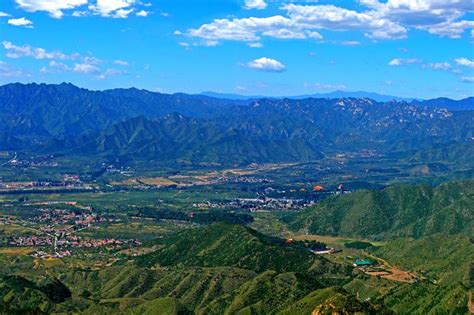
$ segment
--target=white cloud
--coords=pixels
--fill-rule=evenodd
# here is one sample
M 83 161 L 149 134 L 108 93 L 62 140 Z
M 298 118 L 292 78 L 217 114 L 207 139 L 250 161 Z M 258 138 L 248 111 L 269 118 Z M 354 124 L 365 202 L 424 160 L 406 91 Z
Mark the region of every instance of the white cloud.
M 29 45 L 17 46 L 8 41 L 3 41 L 2 43 L 4 48 L 7 52 L 6 55 L 8 58 L 12 58 L 31 57 L 35 59 L 75 59 L 80 56 L 77 54 L 66 55 L 59 51 L 49 52 L 42 48 L 36 48 Z
M 96 4 L 89 5 L 89 9 L 95 13 L 104 17 L 111 17 L 124 18 L 128 16 L 134 10 L 129 8 L 137 1 L 134 0 L 97 0 Z
M 252 43 L 248 43 L 247 46 L 251 48 L 262 48 L 263 46 L 263 44 L 259 42 L 250 42 Z
M 360 0 L 361 3 L 374 10 L 378 15 L 396 22 L 415 28 L 425 30 L 432 34 L 453 38 L 459 38 L 466 29 L 474 27 L 473 21 L 459 20 L 466 14 L 474 10 L 473 0 L 389 0 L 383 3 L 377 0 Z
M 74 11 L 72 14 L 73 17 L 81 17 L 88 16 L 89 14 L 89 12 L 87 11 Z
M 201 43 L 202 46 L 210 47 L 213 47 L 219 45 L 219 42 L 215 40 L 207 40 Z
M 272 16 L 274 17 L 262 18 L 257 18 L 253 17 L 247 18 L 230 20 L 226 19 L 219 19 L 215 20 L 211 23 L 203 25 L 197 29 L 193 29 L 189 30 L 188 34 L 194 37 L 196 37 L 213 40 L 225 40 L 248 41 L 257 41 L 261 39 L 256 33 L 281 29 L 286 27 L 290 23 L 290 19 L 280 16 Z
M 108 77 L 120 75 L 124 75 L 128 74 L 126 71 L 120 70 L 115 69 L 111 68 L 112 69 L 108 69 L 96 76 L 96 79 L 103 80 L 108 78 Z
M 17 26 L 28 27 L 26 28 L 31 28 L 33 27 L 33 23 L 32 21 L 27 19 L 23 17 L 21 18 L 9 19 L 7 23 L 11 25 Z
M 472 60 L 465 58 L 456 58 L 455 61 L 458 65 L 465 66 L 470 68 L 474 68 L 474 60 Z
M 474 83 L 474 76 L 463 76 L 465 77 L 461 77 L 461 81 L 467 83 Z
M 420 29 L 435 35 L 453 38 L 460 38 L 466 30 L 474 28 L 474 21 L 463 19 L 465 15 L 474 11 L 472 0 L 455 0 L 451 1 L 439 0 L 385 0 L 381 2 L 377 0 L 358 0 L 363 9 L 358 11 L 332 5 L 300 5 L 292 3 L 282 5 L 280 9 L 286 14 L 263 17 L 252 17 L 228 19 L 217 19 L 193 29 L 188 30 L 187 34 L 194 37 L 216 40 L 228 40 L 254 42 L 260 40 L 262 36 L 277 38 L 296 39 L 321 38 L 317 35 L 320 29 L 334 31 L 362 31 L 368 38 L 379 39 L 402 39 L 407 37 L 409 29 Z
M 119 60 L 115 60 L 113 63 L 117 65 L 124 66 L 129 66 L 129 63 L 127 61 Z
M 263 0 L 245 0 L 245 3 L 244 8 L 249 9 L 264 9 L 267 7 L 267 3 Z
M 15 68 L 11 66 L 4 62 L 0 61 L 0 77 L 13 78 L 21 77 L 25 77 L 25 75 L 22 70 Z
M 256 70 L 272 72 L 282 72 L 286 69 L 284 65 L 280 62 L 274 59 L 269 58 L 265 57 L 261 57 L 263 58 L 256 59 L 248 63 L 247 64 L 248 67 Z
M 323 38 L 317 30 L 324 29 L 339 31 L 350 30 L 360 30 L 366 32 L 367 36 L 374 38 L 393 39 L 405 38 L 407 30 L 403 27 L 386 19 L 382 19 L 375 16 L 329 5 L 301 5 L 287 4 L 280 8 L 286 12 L 287 16 L 278 15 L 267 17 L 255 17 L 228 19 L 217 19 L 207 24 L 203 24 L 199 28 L 187 30 L 189 36 L 215 40 L 254 41 L 258 41 L 262 36 L 287 39 L 305 39 L 310 38 L 319 40 Z
M 447 37 L 455 39 L 457 38 L 461 38 L 466 29 L 474 28 L 474 21 L 469 21 L 465 20 L 454 22 L 456 21 L 449 21 L 443 22 L 435 25 L 431 25 L 423 27 L 418 28 L 424 29 L 430 33 L 444 37 Z
M 362 44 L 358 41 L 343 41 L 342 40 L 341 45 L 346 46 L 358 46 Z
M 90 74 L 96 74 L 100 72 L 100 69 L 97 67 L 91 64 L 86 63 L 83 63 L 79 64 L 75 64 L 72 71 L 77 72 L 75 73 Z
M 0 17 L 9 17 L 10 15 L 10 14 L 3 12 L 0 11 Z
M 426 65 L 424 65 L 428 68 L 436 70 L 450 70 L 452 65 L 447 62 L 437 62 L 435 63 L 429 63 Z
M 120 9 L 114 12 L 116 13 L 111 17 L 118 18 L 127 18 L 129 14 L 133 12 L 135 10 L 133 9 Z
M 41 73 L 49 74 L 53 74 L 67 72 L 71 71 L 71 68 L 65 64 L 61 62 L 58 62 L 54 60 L 52 60 L 49 64 L 49 66 L 47 67 L 42 67 L 40 70 Z
M 288 4 L 281 7 L 287 12 L 294 24 L 316 28 L 321 28 L 340 31 L 353 30 L 360 30 L 366 32 L 367 36 L 380 39 L 396 39 L 405 38 L 407 30 L 402 26 L 387 19 L 378 16 L 370 11 L 360 13 L 356 11 L 350 10 L 332 5 L 302 5 Z
M 323 36 L 319 33 L 315 31 L 309 31 L 311 32 L 307 32 L 308 39 L 309 38 L 310 38 L 318 40 L 322 40 L 323 38 Z
M 388 65 L 393 66 L 402 66 L 406 65 L 417 64 L 421 62 L 419 59 L 415 58 L 406 58 L 408 59 L 400 58 L 394 58 L 396 59 L 392 59 L 388 64 Z
M 143 17 L 147 17 L 149 14 L 149 12 L 144 10 L 142 10 L 136 13 L 136 16 Z
M 49 13 L 52 18 L 62 18 L 67 10 L 74 10 L 71 16 L 78 17 L 87 16 L 92 14 L 105 17 L 122 18 L 126 18 L 139 7 L 147 7 L 152 4 L 142 2 L 135 0 L 15 0 L 19 7 L 29 12 L 45 11 Z M 137 16 L 144 17 L 148 16 L 149 11 L 143 10 L 139 10 L 136 14 Z
M 87 4 L 88 0 L 15 0 L 19 7 L 29 12 L 44 11 L 48 12 L 52 18 L 60 18 L 64 16 L 63 10 L 67 10 L 76 8 Z

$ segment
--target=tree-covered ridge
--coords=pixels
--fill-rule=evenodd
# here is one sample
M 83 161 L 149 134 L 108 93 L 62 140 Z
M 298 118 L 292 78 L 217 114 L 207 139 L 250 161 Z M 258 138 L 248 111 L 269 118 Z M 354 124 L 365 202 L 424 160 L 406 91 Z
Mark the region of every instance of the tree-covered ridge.
M 348 195 L 337 196 L 324 201 L 298 214 L 295 218 L 291 217 L 287 219 L 291 228 L 306 231 L 313 234 L 349 236 L 363 238 L 388 239 L 392 237 L 411 237 L 418 238 L 439 233 L 451 235 L 459 233 L 472 233 L 474 224 L 474 181 L 451 182 L 435 187 L 427 185 L 393 185 L 381 190 L 368 190 L 358 191 Z
M 268 237 L 248 227 L 237 225 L 224 224 L 220 223 L 197 229 L 183 231 L 174 236 L 164 240 L 159 243 L 162 247 L 155 252 L 142 256 L 137 259 L 138 264 L 144 266 L 173 266 L 178 265 L 187 266 L 214 267 L 223 266 L 240 268 L 260 272 L 267 270 L 273 270 L 279 272 L 298 272 L 305 273 L 310 271 L 319 274 L 338 272 L 338 268 L 324 258 L 315 255 L 308 250 L 287 245 L 284 240 Z

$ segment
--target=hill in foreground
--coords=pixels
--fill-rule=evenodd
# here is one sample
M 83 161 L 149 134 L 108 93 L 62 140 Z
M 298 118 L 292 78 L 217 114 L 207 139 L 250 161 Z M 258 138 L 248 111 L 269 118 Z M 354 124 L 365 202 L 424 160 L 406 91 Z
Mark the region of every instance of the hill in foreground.
M 220 223 L 201 228 L 183 231 L 174 236 L 159 242 L 161 248 L 152 253 L 141 256 L 137 259 L 138 265 L 147 267 L 158 266 L 174 266 L 178 265 L 192 267 L 216 267 L 220 266 L 233 267 L 260 272 L 267 270 L 273 270 L 279 272 L 306 272 L 311 271 L 317 273 L 328 273 L 336 269 L 336 266 L 320 256 L 316 256 L 308 250 L 288 246 L 283 240 L 266 236 L 246 226 Z

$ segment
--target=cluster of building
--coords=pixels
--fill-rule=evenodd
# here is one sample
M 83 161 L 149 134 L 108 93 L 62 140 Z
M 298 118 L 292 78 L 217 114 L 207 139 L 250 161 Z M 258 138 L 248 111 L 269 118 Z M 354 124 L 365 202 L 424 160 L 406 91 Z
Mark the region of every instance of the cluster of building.
M 88 239 L 75 235 L 78 231 L 96 224 L 122 221 L 114 216 L 108 216 L 100 215 L 92 211 L 92 208 L 79 206 L 75 203 L 65 203 L 71 206 L 77 207 L 72 209 L 54 208 L 41 208 L 38 215 L 27 221 L 18 219 L 10 216 L 0 216 L 0 224 L 15 224 L 29 227 L 36 232 L 23 235 L 14 235 L 4 240 L 6 245 L 16 247 L 41 247 L 43 251 L 37 251 L 32 256 L 38 258 L 57 258 L 69 256 L 72 248 L 96 248 L 105 247 L 113 249 L 119 249 L 125 246 L 138 246 L 142 244 L 136 239 L 121 240 L 112 238 L 100 239 L 88 238 Z M 46 247 L 52 248 L 52 254 L 48 254 L 44 249 Z
M 125 176 L 131 176 L 135 173 L 134 172 L 131 167 L 116 167 L 113 165 L 108 165 L 102 164 L 103 167 L 105 167 L 105 172 L 111 174 L 119 174 Z
M 220 178 L 219 183 L 248 183 L 252 184 L 257 183 L 272 183 L 273 181 L 272 179 L 266 178 L 260 178 L 249 176 L 227 176 Z
M 28 236 L 15 236 L 10 238 L 8 245 L 16 247 L 33 247 L 54 246 L 56 252 L 58 248 L 89 248 L 110 247 L 115 249 L 120 248 L 125 245 L 130 246 L 137 246 L 141 245 L 141 242 L 135 239 L 124 240 L 120 240 L 112 238 L 102 239 L 84 239 L 75 235 L 67 235 L 60 238 L 51 235 L 43 236 L 30 235 Z
M 87 227 L 95 223 L 117 222 L 121 220 L 115 217 L 107 216 L 102 216 L 98 214 L 91 211 L 78 211 L 66 209 L 53 209 L 45 208 L 39 210 L 41 214 L 33 219 L 37 222 L 43 223 L 58 224 L 58 225 L 69 224 L 74 225 L 78 228 L 82 228 Z
M 55 155 L 42 156 L 25 158 L 26 159 L 20 159 L 15 153 L 15 157 L 14 157 L 7 163 L 11 165 L 11 166 L 23 168 L 40 167 L 58 167 L 58 162 L 54 161 Z
M 38 181 L 4 182 L 0 182 L 0 189 L 9 189 L 13 190 L 20 189 L 32 189 L 39 188 L 37 189 L 54 188 L 59 188 L 76 189 L 74 188 L 83 189 L 93 189 L 93 186 L 84 183 L 79 180 L 74 181 L 68 180 L 64 180 L 62 181 L 53 181 L 49 182 L 43 181 Z
M 238 198 L 232 201 L 228 202 L 208 202 L 197 203 L 193 204 L 193 207 L 206 209 L 213 208 L 226 208 L 241 209 L 246 210 L 250 212 L 267 211 L 272 210 L 300 210 L 305 208 L 314 204 L 314 201 L 306 201 L 302 199 L 278 198 L 260 197 L 262 198 Z
M 20 247 L 47 246 L 50 246 L 54 244 L 54 240 L 52 237 L 48 236 L 41 236 L 31 235 L 29 236 L 21 236 L 11 237 L 8 243 L 9 246 Z

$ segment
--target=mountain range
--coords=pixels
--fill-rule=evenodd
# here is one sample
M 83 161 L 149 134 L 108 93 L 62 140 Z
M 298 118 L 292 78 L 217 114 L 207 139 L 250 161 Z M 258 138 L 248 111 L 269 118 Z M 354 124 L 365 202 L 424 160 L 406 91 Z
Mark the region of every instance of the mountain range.
M 238 100 L 251 100 L 267 98 L 274 99 L 282 99 L 286 98 L 291 99 L 319 98 L 331 98 L 329 99 L 338 98 L 369 98 L 374 100 L 378 102 L 385 102 L 393 100 L 400 101 L 405 101 L 409 102 L 417 100 L 417 101 L 421 101 L 420 99 L 408 98 L 380 94 L 360 91 L 355 91 L 351 92 L 347 91 L 339 91 L 341 90 L 327 93 L 319 93 L 293 96 L 273 97 L 258 95 L 253 95 L 249 96 L 236 94 L 219 93 L 208 91 L 199 94 L 202 95 L 219 98 Z
M 257 162 L 279 162 L 315 160 L 334 150 L 378 149 L 385 154 L 416 149 L 471 144 L 474 138 L 474 123 L 473 98 L 457 101 L 446 99 L 413 102 L 397 101 L 380 102 L 367 98 L 347 98 L 257 99 L 253 100 L 223 99 L 202 95 L 164 94 L 135 89 L 118 89 L 102 91 L 90 91 L 65 83 L 58 85 L 36 84 L 10 84 L 0 87 L 0 147 L 9 150 L 60 153 L 89 154 L 104 156 L 131 156 L 168 161 L 184 160 L 193 163 L 239 164 Z

